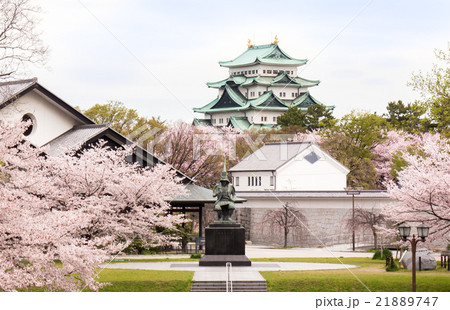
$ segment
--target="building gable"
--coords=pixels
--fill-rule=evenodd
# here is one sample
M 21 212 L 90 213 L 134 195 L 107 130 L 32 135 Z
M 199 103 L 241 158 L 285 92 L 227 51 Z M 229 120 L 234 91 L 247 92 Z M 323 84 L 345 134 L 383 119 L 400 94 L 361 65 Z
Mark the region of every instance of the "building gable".
M 276 172 L 277 178 L 277 190 L 343 190 L 346 186 L 346 177 L 349 172 L 348 169 L 314 144 L 310 144 L 310 146 L 304 149 L 294 157 L 278 168 Z

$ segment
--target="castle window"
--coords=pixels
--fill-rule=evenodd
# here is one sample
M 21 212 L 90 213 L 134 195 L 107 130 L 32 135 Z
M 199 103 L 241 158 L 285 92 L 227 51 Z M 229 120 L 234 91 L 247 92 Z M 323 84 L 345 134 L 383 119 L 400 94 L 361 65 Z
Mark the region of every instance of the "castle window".
M 259 178 L 259 186 L 261 186 L 261 175 Z
M 270 186 L 274 186 L 274 176 L 270 176 Z
M 277 118 L 275 117 L 273 117 L 273 122 L 276 122 L 277 120 Z
M 239 177 L 235 177 L 235 186 L 239 186 Z
M 254 70 L 252 70 L 252 74 L 255 74 L 257 72 Z
M 263 70 L 263 74 L 267 73 L 266 72 L 266 70 Z
M 30 125 L 28 126 L 23 134 L 24 136 L 28 136 L 32 133 L 34 128 L 35 128 L 36 122 L 34 116 L 30 114 L 25 114 L 22 118 L 22 122 L 30 122 Z
M 267 73 L 270 74 L 272 73 L 272 70 L 267 70 Z
M 250 182 L 251 177 L 248 177 L 248 186 L 252 185 L 251 184 L 251 180 Z
M 292 97 L 295 97 L 295 93 L 292 93 Z
M 261 95 L 261 91 L 259 91 L 258 94 L 259 97 Z

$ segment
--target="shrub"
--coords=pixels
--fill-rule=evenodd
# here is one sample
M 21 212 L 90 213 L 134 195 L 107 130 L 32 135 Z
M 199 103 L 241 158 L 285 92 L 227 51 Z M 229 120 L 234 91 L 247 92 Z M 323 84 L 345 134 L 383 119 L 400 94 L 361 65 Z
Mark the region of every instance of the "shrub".
M 373 260 L 377 259 L 381 259 L 381 253 L 378 249 L 374 254 L 372 258 Z
M 381 254 L 381 251 L 379 250 L 377 250 L 374 254 L 372 258 L 373 259 L 375 260 L 376 259 L 382 260 L 386 258 L 386 256 L 391 256 L 392 258 L 392 253 L 389 249 L 385 248 Z
M 396 263 L 394 261 L 391 266 L 391 264 L 390 264 L 385 268 L 387 272 L 394 272 L 399 270 L 400 269 Z
M 385 248 L 384 250 L 383 248 L 383 257 L 381 258 L 387 258 L 385 257 L 390 256 L 392 257 L 393 255 L 391 251 L 389 249 Z
M 191 254 L 190 258 L 193 259 L 200 259 L 202 255 L 200 254 Z

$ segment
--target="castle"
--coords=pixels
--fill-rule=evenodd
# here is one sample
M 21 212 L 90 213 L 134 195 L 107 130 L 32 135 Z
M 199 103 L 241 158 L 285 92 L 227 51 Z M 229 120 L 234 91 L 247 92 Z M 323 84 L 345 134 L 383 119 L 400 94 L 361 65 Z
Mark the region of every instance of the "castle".
M 319 85 L 320 81 L 316 80 L 309 80 L 298 76 L 298 67 L 307 63 L 307 59 L 296 59 L 291 57 L 279 47 L 277 37 L 272 44 L 264 45 L 252 45 L 249 39 L 247 50 L 235 59 L 228 61 L 219 62 L 220 66 L 229 68 L 229 78 L 216 82 L 207 83 L 208 87 L 219 89 L 218 97 L 206 105 L 200 108 L 193 108 L 194 112 L 203 113 L 204 119 L 194 119 L 194 125 L 230 126 L 239 130 L 271 128 L 278 128 L 277 117 L 284 113 L 292 106 L 296 106 L 300 109 L 306 111 L 309 106 L 322 103 L 310 95 L 309 88 Z M 333 109 L 335 106 L 326 106 L 327 109 Z

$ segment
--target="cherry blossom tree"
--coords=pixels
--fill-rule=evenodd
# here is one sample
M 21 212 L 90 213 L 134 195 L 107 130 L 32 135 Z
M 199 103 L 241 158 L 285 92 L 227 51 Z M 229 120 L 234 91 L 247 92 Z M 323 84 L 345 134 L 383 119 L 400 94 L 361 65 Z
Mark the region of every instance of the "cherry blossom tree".
M 43 43 L 39 32 L 37 29 L 38 22 L 37 15 L 41 9 L 31 0 L 2 0 L 0 3 L 0 79 L 7 79 L 23 73 L 25 64 L 30 63 L 44 63 L 47 55 L 47 48 Z
M 12 127 L 0 123 L 0 290 L 10 291 L 21 288 L 40 287 L 46 290 L 58 290 L 73 291 L 85 288 L 96 290 L 102 285 L 96 281 L 96 268 L 111 255 L 122 251 L 135 237 L 155 245 L 170 242 L 170 236 L 158 234 L 157 227 L 172 229 L 184 220 L 181 216 L 167 214 L 170 198 L 184 193 L 184 189 L 177 178 L 173 169 L 166 165 L 158 165 L 151 170 L 141 168 L 124 160 L 131 150 L 113 150 L 105 147 L 102 143 L 89 149 L 58 157 L 44 156 L 45 150 L 33 147 L 22 136 L 27 124 Z
M 155 139 L 149 147 L 157 156 L 188 176 L 196 180 L 197 184 L 209 187 L 215 184 L 223 166 L 223 156 L 227 156 L 230 159 L 234 159 L 236 154 L 235 147 L 235 143 L 238 132 L 230 127 L 217 128 L 210 126 L 194 126 L 190 124 L 182 123 L 177 123 L 170 127 L 163 133 Z
M 288 241 L 288 236 L 291 231 L 295 231 L 300 234 L 306 222 L 306 218 L 298 208 L 292 207 L 289 203 L 285 203 L 282 208 L 270 210 L 266 212 L 264 216 L 261 224 L 265 227 L 269 228 L 272 233 L 276 231 L 281 231 L 283 235 L 283 241 L 284 247 L 287 247 Z
M 428 143 L 439 143 L 441 136 L 436 133 L 422 133 L 414 134 L 398 131 L 390 130 L 385 133 L 387 138 L 381 143 L 375 147 L 372 151 L 375 156 L 373 163 L 377 172 L 378 183 L 383 186 L 392 179 L 396 179 L 399 171 L 404 168 L 407 164 L 403 158 L 403 154 L 408 153 L 416 153 L 421 152 L 420 150 L 422 145 Z
M 379 208 L 374 206 L 370 209 L 359 207 L 355 207 L 354 218 L 354 222 L 352 217 L 347 220 L 347 228 L 351 230 L 354 224 L 355 229 L 362 228 L 369 228 L 372 232 L 374 243 L 374 249 L 378 249 L 378 241 L 379 231 L 378 227 L 380 226 L 382 227 L 385 222 L 385 216 L 380 212 Z
M 450 145 L 448 140 L 442 139 L 435 141 L 428 139 L 420 146 L 420 152 L 402 154 L 407 165 L 398 175 L 397 182 L 391 181 L 388 185 L 388 190 L 390 197 L 398 202 L 394 207 L 391 206 L 385 209 L 385 213 L 396 223 L 409 222 L 422 222 L 430 227 L 430 241 L 443 238 L 449 240 L 450 228 Z

